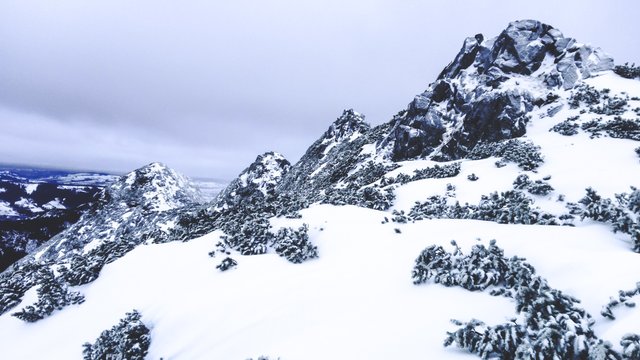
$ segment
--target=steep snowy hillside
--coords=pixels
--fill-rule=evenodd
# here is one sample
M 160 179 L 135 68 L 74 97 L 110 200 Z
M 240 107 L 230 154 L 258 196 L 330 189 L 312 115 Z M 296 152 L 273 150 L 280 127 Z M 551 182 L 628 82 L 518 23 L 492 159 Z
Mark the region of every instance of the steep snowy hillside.
M 100 173 L 77 173 L 68 171 L 34 168 L 0 166 L 0 272 L 20 258 L 31 252 L 54 235 L 60 232 L 79 219 L 83 212 L 92 206 L 96 199 L 96 194 L 113 180 L 114 176 Z
M 0 275 L 0 327 L 4 357 L 13 359 L 70 358 L 101 359 L 108 355 L 130 359 L 243 359 L 267 356 L 272 359 L 452 359 L 476 357 L 502 359 L 640 359 L 640 311 L 634 306 L 640 295 L 640 190 L 635 187 L 640 177 L 640 84 L 635 67 L 614 68 L 613 60 L 598 48 L 581 44 L 548 25 L 529 20 L 511 23 L 497 38 L 486 39 L 481 34 L 467 39 L 458 55 L 429 87 L 388 123 L 371 128 L 360 113 L 347 109 L 294 165 L 273 151 L 259 156 L 214 201 L 201 205 L 190 183 L 167 167 L 155 163 L 126 175 L 102 193 L 99 204 L 81 220 Z

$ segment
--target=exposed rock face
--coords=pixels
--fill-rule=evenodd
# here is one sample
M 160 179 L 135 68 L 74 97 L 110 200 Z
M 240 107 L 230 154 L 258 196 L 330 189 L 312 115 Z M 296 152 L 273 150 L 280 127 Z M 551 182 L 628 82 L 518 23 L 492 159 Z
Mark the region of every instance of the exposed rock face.
M 364 115 L 360 114 L 352 109 L 344 111 L 321 137 L 313 143 L 299 161 L 293 166 L 291 170 L 283 179 L 278 187 L 279 191 L 298 191 L 302 189 L 321 189 L 326 184 L 332 184 L 344 178 L 352 168 L 360 153 L 362 145 L 368 142 L 373 129 L 364 121 Z
M 174 170 L 161 163 L 151 163 L 124 176 L 117 181 L 111 186 L 105 189 L 105 196 L 109 201 L 123 203 L 130 207 L 139 206 L 144 210 L 153 211 L 162 211 L 180 207 L 202 200 L 198 192 L 186 177 L 178 173 Z
M 406 111 L 392 121 L 393 129 L 382 145 L 391 147 L 391 158 L 396 161 L 428 156 L 443 160 L 461 158 L 479 142 L 497 141 L 525 135 L 526 114 L 537 104 L 545 103 L 548 94 L 563 89 L 571 89 L 582 79 L 613 68 L 613 60 L 600 49 L 577 43 L 574 39 L 565 37 L 557 29 L 534 20 L 513 21 L 497 38 L 487 40 L 480 34 L 467 38 L 457 56 L 441 73 L 436 81 L 410 103 Z M 546 87 L 546 91 L 532 90 Z
M 162 223 L 164 218 L 170 218 L 170 212 L 176 209 L 197 204 L 202 201 L 197 190 L 186 177 L 160 163 L 152 163 L 123 176 L 103 191 L 96 205 L 79 220 L 65 231 L 55 236 L 40 249 L 36 253 L 39 260 L 57 260 L 69 258 L 76 253 L 81 252 L 88 247 L 92 249 L 109 242 L 118 243 L 124 239 L 133 242 L 140 242 L 144 241 L 139 236 L 133 235 L 137 232 L 142 233 L 145 229 L 155 227 Z
M 229 184 L 225 190 L 218 195 L 216 202 L 222 204 L 226 203 L 231 204 L 249 199 L 256 196 L 261 197 L 266 197 L 274 195 L 275 189 L 281 178 L 290 170 L 291 166 L 290 162 L 285 159 L 283 155 L 273 152 L 268 152 L 258 156 L 254 162 L 247 168 L 233 181 Z

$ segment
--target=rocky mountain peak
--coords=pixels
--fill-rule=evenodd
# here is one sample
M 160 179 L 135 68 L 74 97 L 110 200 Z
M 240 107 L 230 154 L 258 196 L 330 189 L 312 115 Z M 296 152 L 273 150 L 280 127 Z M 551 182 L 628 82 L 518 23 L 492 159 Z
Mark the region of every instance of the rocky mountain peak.
M 357 134 L 368 131 L 370 127 L 365 121 L 365 116 L 351 109 L 348 109 L 343 111 L 342 115 L 334 122 L 324 134 L 323 139 L 327 140 L 340 141 L 351 137 Z
M 180 174 L 162 163 L 154 162 L 133 171 L 125 175 L 105 190 L 105 198 L 110 202 L 124 203 L 129 207 L 140 207 L 144 210 L 153 211 L 163 211 L 184 206 L 192 203 L 202 201 L 198 191 L 184 175 Z
M 267 152 L 258 156 L 254 162 L 248 167 L 217 196 L 216 203 L 235 203 L 255 196 L 266 197 L 273 195 L 276 187 L 282 177 L 287 174 L 291 167 L 290 162 L 282 155 L 276 152 Z
M 529 120 L 528 113 L 536 106 L 547 105 L 559 98 L 559 91 L 572 89 L 582 80 L 613 68 L 613 59 L 598 48 L 576 42 L 551 26 L 535 20 L 521 20 L 510 23 L 496 38 L 486 39 L 481 33 L 466 39 L 461 49 L 454 59 L 422 94 L 417 95 L 404 112 L 393 120 L 391 133 L 383 143 L 394 161 L 423 157 L 430 157 L 435 160 L 449 160 L 463 157 L 480 142 L 493 142 L 523 136 L 526 131 L 525 126 Z
M 482 34 L 467 38 L 455 59 L 443 70 L 438 79 L 454 78 L 458 76 L 462 70 L 474 67 L 478 75 L 485 74 L 493 80 L 497 77 L 502 77 L 506 74 L 513 74 L 530 75 L 539 70 L 548 56 L 550 60 L 549 65 L 547 83 L 551 86 L 562 86 L 566 89 L 572 88 L 580 78 L 587 78 L 598 72 L 613 69 L 613 59 L 599 48 L 577 43 L 575 39 L 565 36 L 558 30 L 549 25 L 533 20 L 518 20 L 510 23 L 504 31 L 496 38 L 485 40 Z

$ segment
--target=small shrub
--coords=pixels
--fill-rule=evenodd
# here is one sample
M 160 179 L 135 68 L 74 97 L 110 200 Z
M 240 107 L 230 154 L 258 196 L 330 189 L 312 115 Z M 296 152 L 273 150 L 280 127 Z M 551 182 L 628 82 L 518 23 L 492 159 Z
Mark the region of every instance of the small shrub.
M 273 239 L 273 246 L 275 250 L 280 256 L 284 257 L 289 261 L 293 263 L 301 263 L 309 259 L 317 258 L 318 254 L 317 247 L 310 242 L 308 235 L 308 225 L 305 225 L 295 230 L 291 228 L 282 228 L 278 231 Z
M 77 292 L 70 292 L 61 279 L 55 277 L 52 271 L 47 268 L 43 268 L 38 271 L 36 283 L 39 286 L 37 291 L 38 300 L 34 303 L 11 315 L 27 322 L 35 322 L 48 316 L 56 310 L 60 310 L 66 306 L 73 304 L 79 304 L 84 302 L 84 296 Z
M 126 314 L 124 318 L 119 321 L 119 323 L 108 330 L 103 331 L 93 344 L 87 343 L 83 344 L 83 360 L 89 360 L 118 359 L 137 360 L 143 360 L 147 354 L 151 342 L 150 331 L 147 327 L 141 320 L 141 315 L 136 309 L 131 312 Z
M 236 267 L 237 266 L 237 262 L 233 259 L 229 257 L 224 258 L 221 263 L 216 266 L 216 268 L 223 272 Z
M 630 65 L 628 62 L 623 65 L 618 65 L 614 67 L 613 71 L 617 74 L 625 78 L 632 79 L 640 78 L 640 67 L 635 66 L 635 63 Z

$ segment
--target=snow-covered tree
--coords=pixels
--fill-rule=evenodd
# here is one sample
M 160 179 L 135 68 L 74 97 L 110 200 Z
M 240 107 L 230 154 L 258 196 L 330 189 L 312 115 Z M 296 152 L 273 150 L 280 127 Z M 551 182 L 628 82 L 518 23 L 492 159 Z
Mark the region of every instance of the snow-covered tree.
M 103 331 L 93 344 L 87 343 L 83 344 L 83 360 L 101 360 L 105 359 L 124 360 L 143 360 L 147 354 L 151 342 L 150 331 L 146 325 L 141 320 L 141 315 L 136 309 L 131 312 L 126 314 L 124 318 L 119 321 L 119 323 L 108 330 Z
M 36 281 L 38 298 L 37 302 L 11 315 L 27 322 L 35 322 L 48 316 L 56 310 L 60 310 L 67 305 L 84 303 L 84 296 L 78 292 L 70 292 L 67 287 L 60 278 L 56 278 L 53 272 L 47 268 L 43 268 L 38 271 Z

